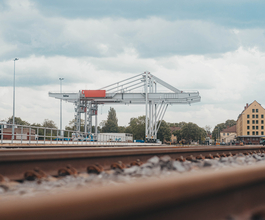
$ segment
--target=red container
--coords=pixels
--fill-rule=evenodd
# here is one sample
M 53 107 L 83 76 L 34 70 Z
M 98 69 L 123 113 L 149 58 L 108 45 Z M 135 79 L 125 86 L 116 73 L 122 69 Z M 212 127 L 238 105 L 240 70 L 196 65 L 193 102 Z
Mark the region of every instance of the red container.
M 101 98 L 106 97 L 106 90 L 82 90 L 82 94 L 86 95 L 85 96 L 85 97 L 90 98 Z

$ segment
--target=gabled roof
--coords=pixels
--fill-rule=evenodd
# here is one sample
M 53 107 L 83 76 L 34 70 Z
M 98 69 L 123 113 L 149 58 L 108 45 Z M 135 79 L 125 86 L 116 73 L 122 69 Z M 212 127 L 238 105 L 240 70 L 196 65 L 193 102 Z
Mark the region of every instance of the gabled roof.
M 232 126 L 228 128 L 222 130 L 221 133 L 236 133 L 236 125 L 235 125 L 233 126 Z
M 255 99 L 251 104 L 247 104 L 244 108 L 244 110 L 239 114 L 238 118 L 243 114 L 241 113 L 245 113 L 243 112 L 248 109 L 250 106 L 256 102 L 258 104 L 265 110 L 261 105 L 262 104 L 258 103 Z

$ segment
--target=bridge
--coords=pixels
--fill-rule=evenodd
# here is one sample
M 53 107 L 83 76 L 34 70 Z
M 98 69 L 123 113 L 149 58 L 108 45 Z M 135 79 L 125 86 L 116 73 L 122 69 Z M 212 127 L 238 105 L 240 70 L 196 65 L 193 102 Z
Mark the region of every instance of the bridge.
M 53 93 L 49 92 L 49 96 L 75 104 L 75 128 L 76 132 L 80 132 L 81 122 L 81 114 L 85 114 L 85 133 L 92 133 L 92 117 L 95 116 L 95 132 L 94 137 L 96 138 L 98 133 L 97 128 L 97 116 L 98 106 L 102 104 L 134 104 L 145 105 L 145 114 L 146 118 L 145 127 L 145 136 L 146 142 L 156 142 L 157 138 L 157 134 L 163 118 L 167 109 L 168 105 L 179 104 L 190 104 L 201 101 L 201 98 L 198 91 L 188 92 L 182 91 L 172 86 L 166 82 L 153 75 L 149 72 L 145 72 L 96 90 L 81 90 L 76 93 Z M 163 92 L 160 91 L 162 87 Z

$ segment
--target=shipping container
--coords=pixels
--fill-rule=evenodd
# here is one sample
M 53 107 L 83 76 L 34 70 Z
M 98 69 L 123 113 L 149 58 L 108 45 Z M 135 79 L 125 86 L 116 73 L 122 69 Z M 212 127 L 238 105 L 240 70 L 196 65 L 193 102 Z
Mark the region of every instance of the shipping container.
M 124 133 L 99 133 L 97 139 L 97 141 L 108 141 L 112 142 L 110 141 L 121 142 L 133 142 L 133 136 L 132 134 Z
M 106 90 L 82 90 L 82 94 L 87 98 L 102 98 L 106 97 Z

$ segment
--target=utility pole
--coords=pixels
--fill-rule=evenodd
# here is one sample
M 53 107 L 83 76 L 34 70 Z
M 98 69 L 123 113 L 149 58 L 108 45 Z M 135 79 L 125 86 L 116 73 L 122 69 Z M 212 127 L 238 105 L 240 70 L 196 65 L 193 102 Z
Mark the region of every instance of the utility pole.
M 63 138 L 64 133 L 63 135 L 62 126 L 62 99 L 60 99 L 60 133 L 62 134 L 60 134 Z M 64 78 L 59 78 L 60 82 L 60 93 L 62 93 L 62 80 L 64 80 Z
M 19 60 L 20 59 L 16 58 L 14 60 L 14 70 L 13 85 L 13 118 L 12 133 L 12 143 L 14 139 L 14 133 L 15 119 L 15 61 Z

